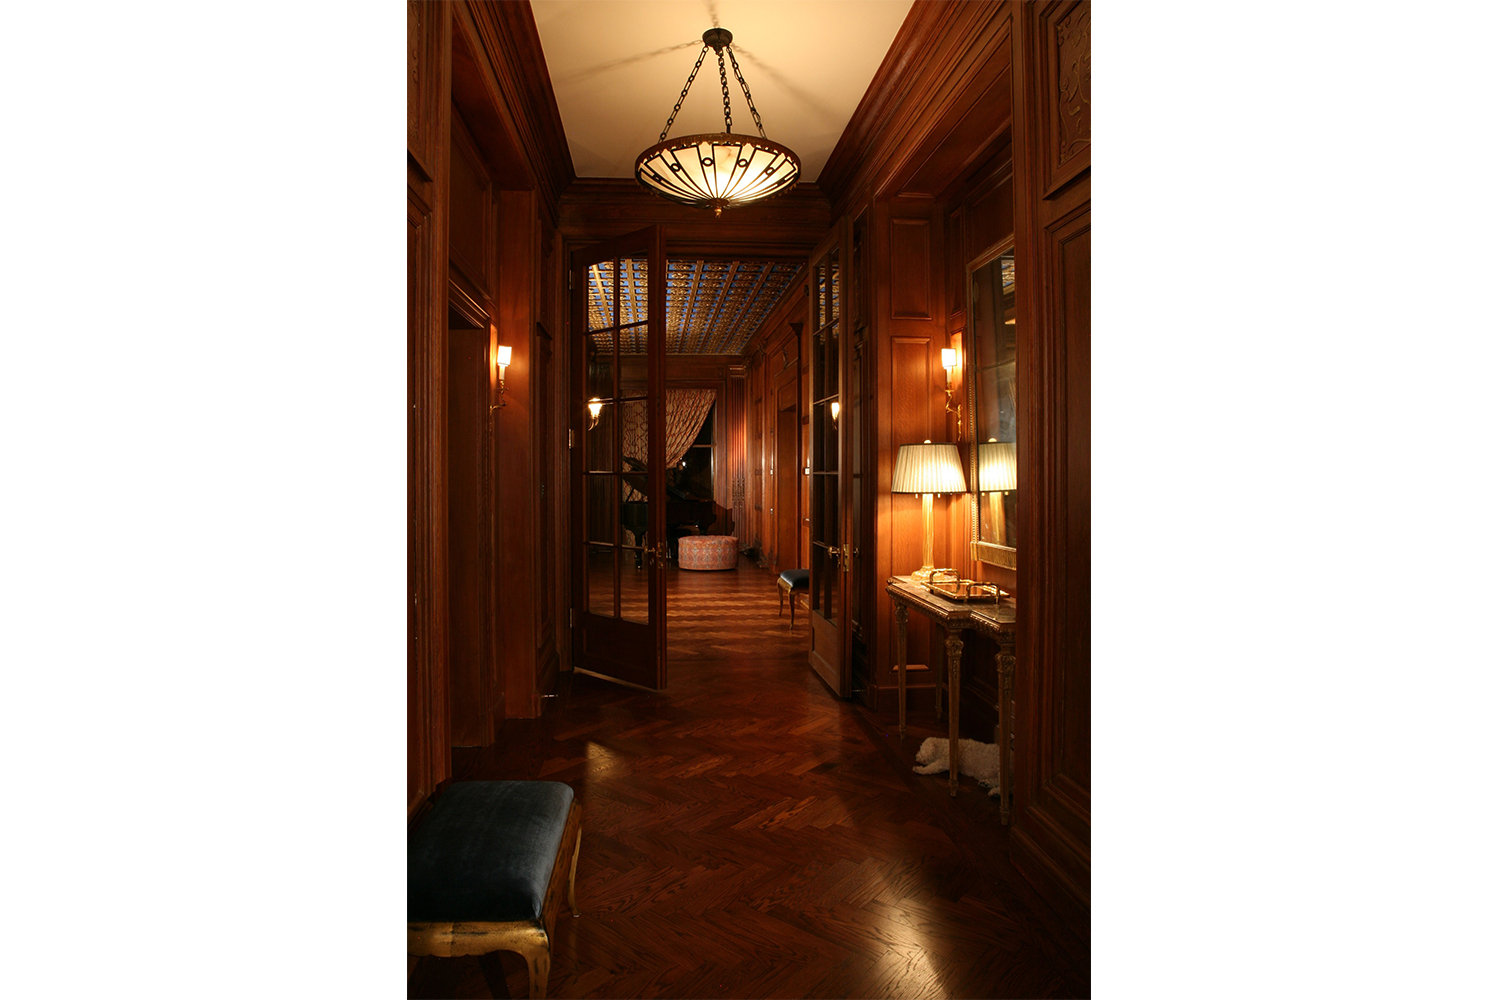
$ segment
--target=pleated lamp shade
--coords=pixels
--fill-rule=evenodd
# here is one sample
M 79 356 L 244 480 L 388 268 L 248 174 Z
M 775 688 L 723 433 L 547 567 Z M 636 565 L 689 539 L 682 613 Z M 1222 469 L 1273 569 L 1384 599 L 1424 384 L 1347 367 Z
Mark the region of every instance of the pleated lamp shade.
M 924 494 L 950 494 L 967 492 L 966 481 L 956 445 L 951 443 L 926 443 L 901 445 L 898 450 L 891 489 L 893 493 Z
M 979 492 L 986 493 L 1012 491 L 1017 490 L 1017 474 L 1016 447 L 1013 442 L 997 442 L 992 440 L 978 445 L 979 479 Z

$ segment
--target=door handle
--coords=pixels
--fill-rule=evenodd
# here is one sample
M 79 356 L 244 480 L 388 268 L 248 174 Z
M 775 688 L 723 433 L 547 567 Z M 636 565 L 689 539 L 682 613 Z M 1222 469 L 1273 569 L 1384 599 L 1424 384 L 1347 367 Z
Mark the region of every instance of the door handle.
M 653 547 L 645 547 L 643 550 L 643 556 L 649 568 L 652 565 L 654 560 L 664 564 L 668 561 L 669 555 L 669 550 L 664 542 L 659 542 Z

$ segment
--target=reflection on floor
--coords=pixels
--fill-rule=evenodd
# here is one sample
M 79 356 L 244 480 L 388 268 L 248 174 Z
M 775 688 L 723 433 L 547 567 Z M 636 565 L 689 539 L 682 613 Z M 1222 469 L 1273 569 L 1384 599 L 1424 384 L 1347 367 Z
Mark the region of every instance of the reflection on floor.
M 895 738 L 894 711 L 879 715 L 833 698 L 807 665 L 805 613 L 792 633 L 778 618 L 775 577 L 744 564 L 735 572 L 670 571 L 669 690 L 659 694 L 628 689 L 586 676 L 565 674 L 541 719 L 507 721 L 501 742 L 490 748 L 455 751 L 455 779 L 542 778 L 568 782 L 577 792 L 585 823 L 576 894 L 584 916 L 558 918 L 549 993 L 553 997 L 1000 997 L 1086 996 L 1089 991 L 1087 946 L 1068 935 L 1011 868 L 996 803 L 966 777 L 957 799 L 948 799 L 944 778 L 917 776 L 909 770 L 918 743 L 941 727 L 918 705 L 905 743 Z M 409 964 L 410 996 L 525 996 L 526 971 L 518 956 L 415 960 Z

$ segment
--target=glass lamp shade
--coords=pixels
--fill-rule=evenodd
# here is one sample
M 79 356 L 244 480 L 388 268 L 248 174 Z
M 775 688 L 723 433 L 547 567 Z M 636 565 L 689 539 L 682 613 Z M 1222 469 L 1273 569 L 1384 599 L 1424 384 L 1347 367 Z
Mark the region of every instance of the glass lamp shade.
M 777 194 L 794 184 L 800 173 L 800 160 L 791 150 L 771 140 L 726 132 L 683 136 L 658 143 L 642 153 L 636 162 L 636 176 L 642 185 L 668 199 L 696 207 L 713 207 L 716 215 L 725 207 L 751 202 Z
M 984 493 L 1013 491 L 1017 489 L 1016 445 L 1012 442 L 997 442 L 992 440 L 978 445 L 979 477 L 979 492 Z
M 891 489 L 893 493 L 928 494 L 950 494 L 967 492 L 966 481 L 956 445 L 951 443 L 926 443 L 901 445 L 897 454 Z

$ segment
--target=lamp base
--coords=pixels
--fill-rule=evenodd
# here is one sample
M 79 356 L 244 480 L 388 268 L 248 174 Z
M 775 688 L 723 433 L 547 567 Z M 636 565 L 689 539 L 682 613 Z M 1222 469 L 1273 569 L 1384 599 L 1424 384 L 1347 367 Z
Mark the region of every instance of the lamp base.
M 910 579 L 916 583 L 929 583 L 936 571 L 934 567 L 930 564 L 913 571 L 910 575 Z

